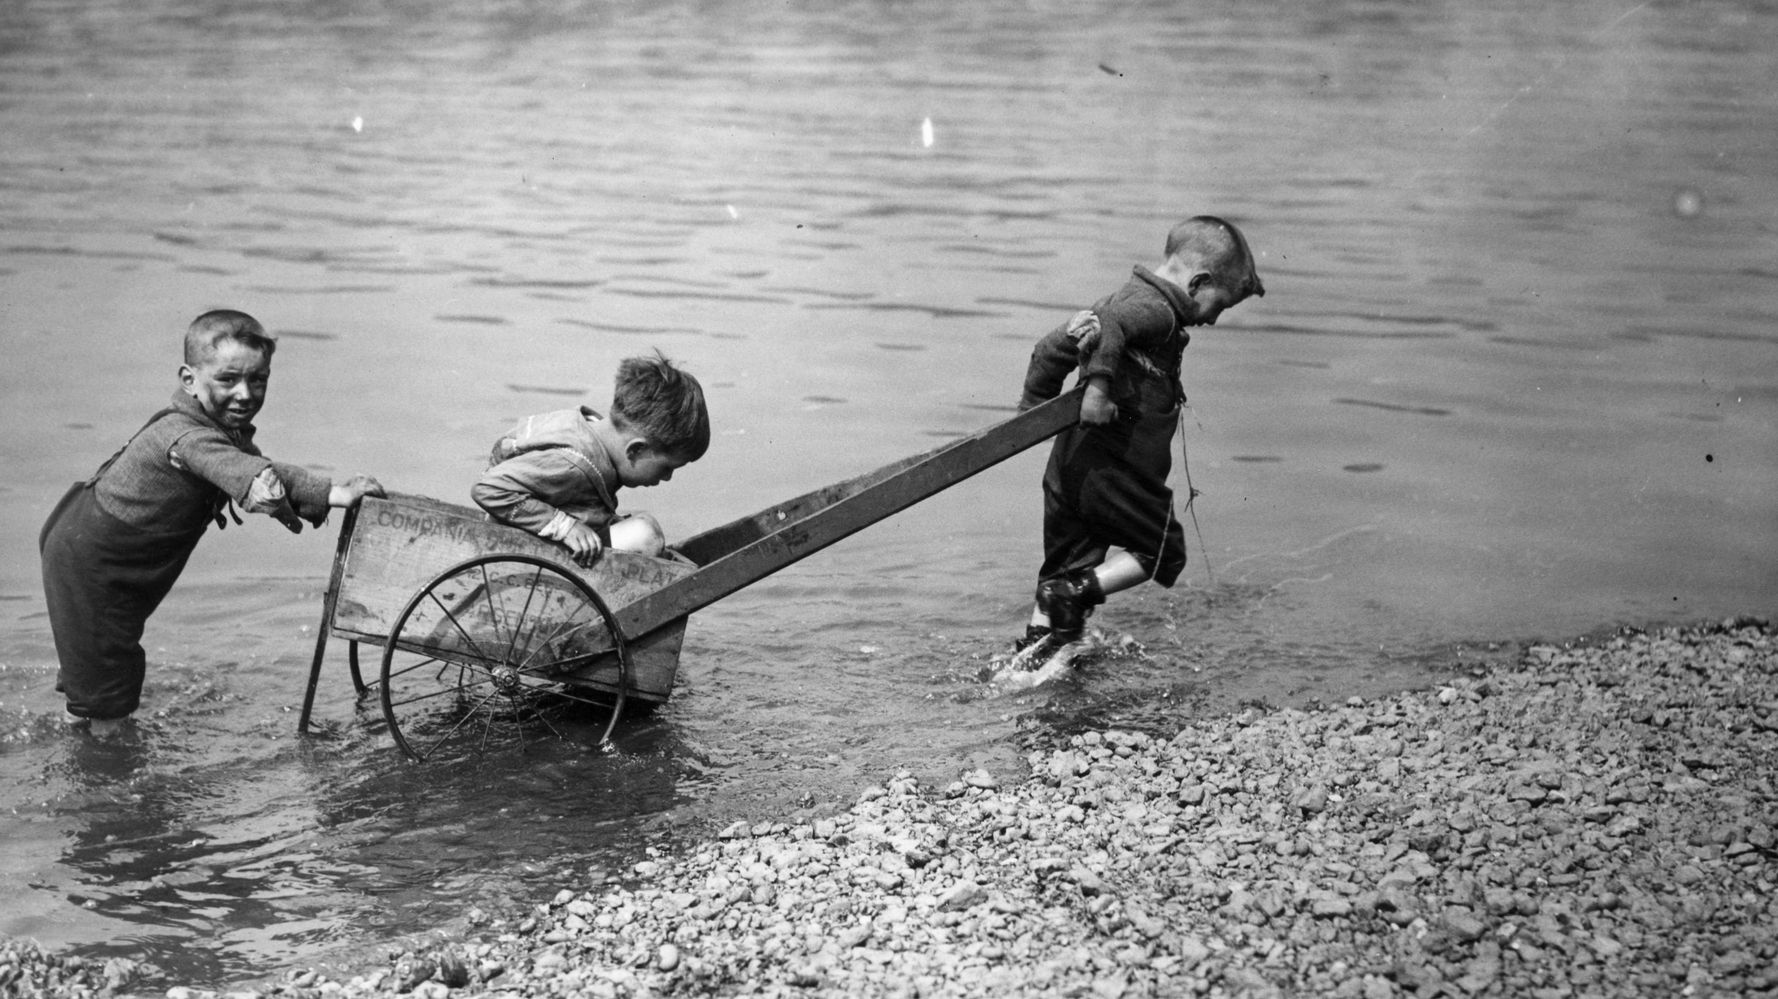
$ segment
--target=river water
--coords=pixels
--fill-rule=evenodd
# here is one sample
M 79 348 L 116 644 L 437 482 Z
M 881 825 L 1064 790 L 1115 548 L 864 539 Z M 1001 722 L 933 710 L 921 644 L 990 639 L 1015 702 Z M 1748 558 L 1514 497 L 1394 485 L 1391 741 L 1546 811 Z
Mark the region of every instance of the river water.
M 1339 2 L 1294 6 L 997 0 L 764 4 L 547 0 L 281 4 L 211 0 L 15 0 L 0 7 L 0 375 L 7 432 L 0 445 L 0 829 L 1 933 L 154 962 L 154 981 L 222 986 L 625 869 L 647 848 L 727 822 L 830 808 L 903 766 L 936 783 L 974 766 L 1016 773 L 1021 739 L 1073 725 L 1173 725 L 1250 700 L 1305 704 L 1418 684 L 1489 654 L 1487 643 L 1571 636 L 1613 625 L 1774 611 L 1778 568 L 1778 8 L 1748 3 Z M 255 313 L 283 339 L 260 439 L 272 455 L 463 503 L 491 439 L 515 416 L 584 401 L 602 409 L 618 359 L 657 347 L 703 378 L 718 434 L 708 456 L 659 488 L 625 496 L 683 536 L 974 431 L 1010 413 L 1032 339 L 1157 258 L 1167 225 L 1196 212 L 1237 219 L 1256 248 L 1268 292 L 1196 334 L 1186 360 L 1192 563 L 1179 587 L 1122 593 L 1094 621 L 1146 648 L 1031 693 L 997 694 L 977 679 L 985 659 L 1021 628 L 1039 556 L 1038 448 L 701 611 L 692 621 L 670 705 L 619 728 L 613 754 L 564 743 L 455 768 L 413 767 L 355 709 L 338 646 L 326 661 L 313 739 L 294 732 L 338 523 L 293 539 L 265 519 L 209 537 L 147 632 L 151 676 L 135 730 L 108 744 L 63 730 L 37 572 L 35 533 L 57 496 L 112 451 L 174 388 L 179 330 L 198 311 L 225 304 Z

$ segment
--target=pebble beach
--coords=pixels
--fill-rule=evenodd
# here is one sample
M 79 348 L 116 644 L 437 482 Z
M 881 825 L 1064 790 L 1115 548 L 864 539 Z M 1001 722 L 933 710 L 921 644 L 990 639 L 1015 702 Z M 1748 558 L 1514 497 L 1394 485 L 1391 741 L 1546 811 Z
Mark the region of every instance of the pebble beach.
M 232 995 L 264 997 L 479 996 L 1301 996 L 1778 996 L 1778 791 L 1778 637 L 1767 622 L 1743 619 L 1528 645 L 1516 660 L 1465 666 L 1435 687 L 1307 710 L 1255 708 L 1182 722 L 1176 733 L 1087 732 L 1030 753 L 1026 777 L 1004 781 L 978 770 L 941 787 L 889 772 L 844 812 L 795 822 L 748 815 L 687 846 L 654 851 L 610 883 L 570 885 L 501 913 L 474 912 L 437 939 L 392 943 L 349 970 L 289 969 Z M 216 994 L 188 986 L 138 992 L 139 969 L 9 940 L 0 953 L 0 995 L 152 995 L 198 999 Z

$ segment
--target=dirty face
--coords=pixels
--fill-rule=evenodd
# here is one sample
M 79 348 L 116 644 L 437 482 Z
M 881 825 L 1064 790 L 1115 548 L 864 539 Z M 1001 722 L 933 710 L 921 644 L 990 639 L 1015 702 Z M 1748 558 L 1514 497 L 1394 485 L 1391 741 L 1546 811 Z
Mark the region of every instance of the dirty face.
M 182 386 L 214 420 L 231 429 L 237 429 L 250 423 L 264 405 L 269 381 L 271 359 L 267 351 L 233 340 L 220 340 L 207 358 L 198 364 L 181 366 L 180 373 Z

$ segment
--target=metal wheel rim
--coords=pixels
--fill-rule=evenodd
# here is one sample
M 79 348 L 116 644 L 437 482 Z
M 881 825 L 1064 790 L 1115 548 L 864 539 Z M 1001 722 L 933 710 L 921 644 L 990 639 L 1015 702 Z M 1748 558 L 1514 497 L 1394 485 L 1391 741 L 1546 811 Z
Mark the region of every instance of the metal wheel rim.
M 459 662 L 439 657 L 403 668 L 405 673 L 437 667 L 439 683 L 449 685 L 446 674 L 456 670 L 459 695 L 470 687 L 505 688 L 496 695 L 517 700 L 520 695 L 539 698 L 551 694 L 585 704 L 610 707 L 610 716 L 598 740 L 601 746 L 608 745 L 627 698 L 631 680 L 631 665 L 627 643 L 609 607 L 591 586 L 576 573 L 551 560 L 525 555 L 480 555 L 445 569 L 416 592 L 398 615 L 385 644 L 378 685 L 384 717 L 397 744 L 410 759 L 424 761 L 456 736 L 455 727 L 426 746 L 415 746 L 404 732 L 397 708 L 408 708 L 418 697 L 397 704 L 393 691 L 392 670 L 397 653 L 420 654 L 400 646 L 403 629 L 430 597 L 450 617 L 452 612 L 435 596 L 438 587 L 479 567 L 487 582 L 486 568 L 498 564 L 530 566 L 534 573 L 529 597 L 534 597 L 545 572 L 556 582 L 567 584 L 598 616 L 611 640 L 618 668 L 615 701 L 604 691 L 599 698 L 567 693 L 573 685 L 546 679 L 539 670 L 512 663 L 518 628 L 499 657 L 489 656 L 480 662 Z M 471 646 L 477 644 L 459 624 L 458 629 Z M 521 623 L 529 612 L 529 601 L 521 612 Z M 524 724 L 515 709 L 515 721 Z M 545 718 L 545 725 L 560 734 Z

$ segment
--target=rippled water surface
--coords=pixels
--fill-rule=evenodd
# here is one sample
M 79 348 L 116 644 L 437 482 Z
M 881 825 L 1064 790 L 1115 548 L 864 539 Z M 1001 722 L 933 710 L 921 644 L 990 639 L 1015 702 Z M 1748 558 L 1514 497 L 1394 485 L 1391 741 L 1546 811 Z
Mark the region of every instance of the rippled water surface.
M 1016 771 L 1020 733 L 1112 721 L 1156 724 L 1256 698 L 1279 704 L 1387 690 L 1453 667 L 1457 645 L 1578 633 L 1613 624 L 1773 611 L 1778 589 L 1778 12 L 1759 3 L 1338 3 L 1271 9 L 1232 3 L 427 3 L 18 2 L 0 8 L 0 377 L 8 433 L 0 441 L 0 777 L 0 932 L 153 960 L 167 981 L 222 985 L 625 868 L 646 847 L 718 822 L 830 807 L 900 766 L 941 782 L 974 765 Z M 978 669 L 1022 624 L 1039 555 L 1039 448 L 698 613 L 667 708 L 620 727 L 612 755 L 564 743 L 455 768 L 411 767 L 354 703 L 337 646 L 322 678 L 316 739 L 294 735 L 338 524 L 293 539 L 264 519 L 208 538 L 147 633 L 151 678 L 135 732 L 106 745 L 62 731 L 34 547 L 39 524 L 67 483 L 88 473 L 173 390 L 179 330 L 202 309 L 229 304 L 260 316 L 283 339 L 260 439 L 272 455 L 463 503 L 491 438 L 515 416 L 584 401 L 603 408 L 618 359 L 658 346 L 704 379 L 718 433 L 709 455 L 663 487 L 625 497 L 686 535 L 974 431 L 1010 413 L 1032 339 L 1157 257 L 1168 224 L 1201 211 L 1239 220 L 1257 250 L 1268 293 L 1194 336 L 1186 367 L 1193 562 L 1179 588 L 1122 594 L 1094 620 L 1150 655 L 1104 660 L 1054 688 L 1007 696 L 983 688 Z

